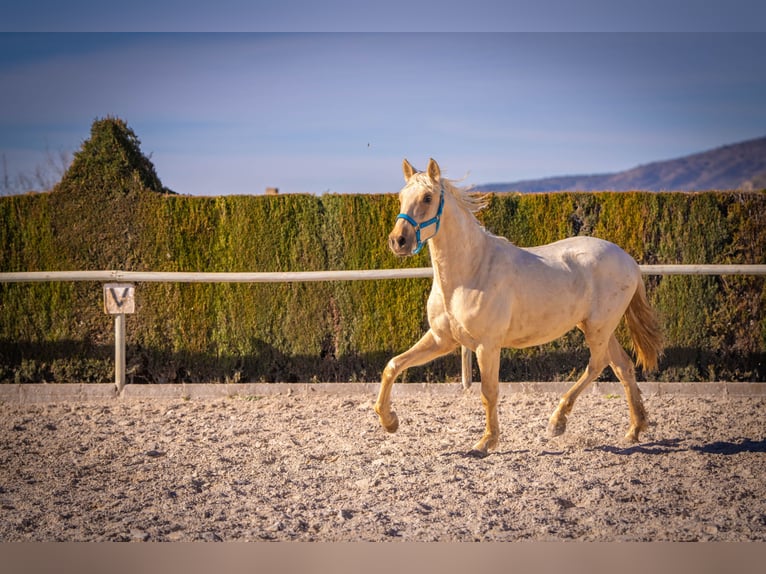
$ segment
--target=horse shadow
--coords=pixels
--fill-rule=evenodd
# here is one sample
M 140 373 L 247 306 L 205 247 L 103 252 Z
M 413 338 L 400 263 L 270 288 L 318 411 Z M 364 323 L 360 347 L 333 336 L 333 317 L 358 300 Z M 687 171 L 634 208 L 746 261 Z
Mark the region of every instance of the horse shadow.
M 692 451 L 707 454 L 734 455 L 744 453 L 766 453 L 766 440 L 753 440 L 749 438 L 742 438 L 738 442 L 730 441 L 717 441 L 700 445 L 683 446 L 683 439 L 675 438 L 640 444 L 623 448 L 610 445 L 599 446 L 587 450 L 607 452 L 613 454 L 628 456 L 635 454 L 642 454 L 653 455 Z
M 706 454 L 714 454 L 731 455 L 745 453 L 766 453 L 766 440 L 753 440 L 748 438 L 744 438 L 739 442 L 719 441 L 700 446 L 694 446 L 690 449 L 696 451 Z
M 667 439 L 623 447 L 611 445 L 603 445 L 590 448 L 585 450 L 590 452 L 597 451 L 607 452 L 611 454 L 623 455 L 644 454 L 652 455 L 672 453 L 682 451 L 687 451 L 690 449 L 681 447 L 682 439 L 677 438 L 673 439 Z
M 766 439 L 758 440 L 743 438 L 736 441 L 717 441 L 700 445 L 684 445 L 684 439 L 678 438 L 672 438 L 623 447 L 611 445 L 601 445 L 585 449 L 586 452 L 605 452 L 621 456 L 630 456 L 635 454 L 658 455 L 692 451 L 704 454 L 714 454 L 727 456 L 745 453 L 766 453 Z M 506 457 L 533 452 L 529 449 L 520 449 L 494 452 L 489 454 L 471 450 L 461 450 L 445 452 L 441 456 L 452 458 L 475 459 L 481 459 L 491 456 Z M 539 452 L 539 456 L 562 456 L 566 454 L 566 450 L 544 450 Z
M 529 449 L 525 449 L 502 451 L 487 453 L 472 449 L 467 450 L 458 450 L 445 452 L 441 453 L 441 456 L 447 458 L 452 458 L 473 459 L 480 460 L 492 456 L 508 456 L 521 454 L 525 454 L 531 452 Z

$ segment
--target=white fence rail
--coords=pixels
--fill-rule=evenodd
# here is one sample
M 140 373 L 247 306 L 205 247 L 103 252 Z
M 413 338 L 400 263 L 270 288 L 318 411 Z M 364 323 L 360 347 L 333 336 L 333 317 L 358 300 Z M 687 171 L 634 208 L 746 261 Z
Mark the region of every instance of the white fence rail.
M 49 271 L 0 273 L 0 283 L 67 281 L 92 281 L 96 282 L 117 281 L 152 282 L 208 283 L 268 283 L 398 279 L 409 278 L 431 278 L 433 274 L 432 268 L 416 268 L 291 272 L 154 272 L 110 270 L 102 271 Z M 640 265 L 641 272 L 646 275 L 766 275 L 766 265 L 674 265 Z
M 52 271 L 0 273 L 0 283 L 76 281 L 110 282 L 114 281 L 143 282 L 216 283 L 263 283 L 374 280 L 414 278 L 432 278 L 433 268 L 421 268 L 292 272 L 142 272 L 113 270 L 109 271 Z M 645 275 L 766 275 L 766 265 L 673 265 L 640 265 L 641 272 Z M 115 384 L 119 394 L 125 383 L 125 350 L 124 315 L 115 315 Z M 472 370 L 472 352 L 462 347 L 462 379 L 464 388 L 471 384 Z

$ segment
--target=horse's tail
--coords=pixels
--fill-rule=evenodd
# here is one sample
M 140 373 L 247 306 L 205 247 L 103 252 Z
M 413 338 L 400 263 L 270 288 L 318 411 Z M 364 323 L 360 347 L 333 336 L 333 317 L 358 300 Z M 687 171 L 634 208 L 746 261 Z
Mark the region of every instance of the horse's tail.
M 647 370 L 655 370 L 663 350 L 663 338 L 657 315 L 648 302 L 643 281 L 639 280 L 637 288 L 625 314 L 633 345 L 637 358 L 637 363 Z

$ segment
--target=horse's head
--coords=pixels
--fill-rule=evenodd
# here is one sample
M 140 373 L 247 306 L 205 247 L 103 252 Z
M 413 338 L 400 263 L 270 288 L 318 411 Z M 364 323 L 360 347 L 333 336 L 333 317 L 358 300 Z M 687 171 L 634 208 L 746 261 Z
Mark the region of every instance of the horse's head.
M 436 235 L 439 229 L 444 202 L 444 192 L 441 181 L 440 169 L 436 161 L 430 158 L 426 172 L 417 172 L 409 162 L 405 159 L 403 163 L 403 170 L 406 184 L 399 193 L 400 201 L 400 211 L 393 229 L 389 236 L 389 246 L 393 253 L 401 257 L 417 254 L 429 239 Z

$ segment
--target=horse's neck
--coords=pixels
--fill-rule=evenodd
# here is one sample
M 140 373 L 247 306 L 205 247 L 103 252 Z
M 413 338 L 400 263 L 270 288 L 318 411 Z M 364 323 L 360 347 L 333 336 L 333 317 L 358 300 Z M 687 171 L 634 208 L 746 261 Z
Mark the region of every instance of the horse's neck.
M 459 286 L 469 284 L 483 264 L 483 258 L 488 254 L 487 243 L 490 239 L 490 235 L 485 232 L 473 216 L 453 206 L 449 212 L 445 212 L 441 226 L 441 231 L 428 242 L 435 275 L 443 291 L 450 291 Z

